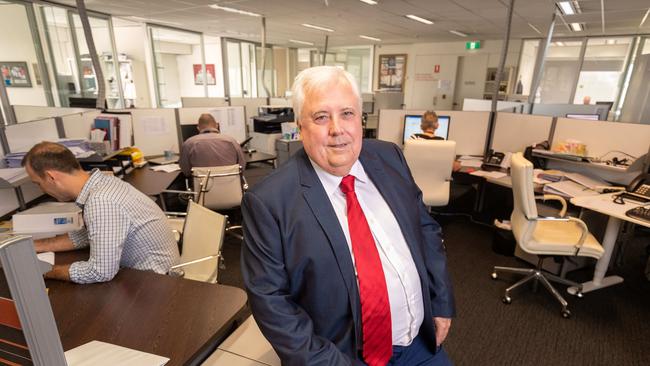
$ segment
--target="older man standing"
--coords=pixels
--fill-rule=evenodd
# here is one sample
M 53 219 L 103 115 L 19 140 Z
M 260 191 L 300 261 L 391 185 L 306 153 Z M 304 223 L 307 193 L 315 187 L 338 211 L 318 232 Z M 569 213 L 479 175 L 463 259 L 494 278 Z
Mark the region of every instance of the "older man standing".
M 446 365 L 451 363 L 440 346 L 447 335 L 455 309 L 439 227 L 429 216 L 400 149 L 392 144 L 374 140 L 362 141 L 360 93 L 352 76 L 339 68 L 322 66 L 308 69 L 299 74 L 294 85 L 293 98 L 304 147 L 286 164 L 246 194 L 243 201 L 245 241 L 242 251 L 242 270 L 253 314 L 262 331 L 286 365 L 326 364 L 331 365 Z
M 221 134 L 218 123 L 210 113 L 200 115 L 197 127 L 199 134 L 191 137 L 183 143 L 179 160 L 179 164 L 184 175 L 188 177 L 192 175 L 191 171 L 193 167 L 203 167 L 224 166 L 238 164 L 244 169 L 246 165 L 244 156 L 240 146 L 235 139 L 230 136 Z

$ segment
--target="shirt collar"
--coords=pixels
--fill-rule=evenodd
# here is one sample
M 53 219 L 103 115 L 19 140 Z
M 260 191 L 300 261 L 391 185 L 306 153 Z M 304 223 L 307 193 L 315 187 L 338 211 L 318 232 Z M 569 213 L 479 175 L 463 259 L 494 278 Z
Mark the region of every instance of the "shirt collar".
M 102 175 L 101 171 L 96 168 L 91 171 L 89 178 L 85 183 L 75 202 L 78 206 L 83 207 L 87 200 L 94 185 L 96 185 L 98 181 Z
M 339 187 L 343 177 L 336 176 L 327 172 L 317 164 L 310 158 L 309 159 L 319 178 L 325 190 L 328 197 L 332 196 L 335 192 L 340 192 Z M 368 181 L 368 177 L 360 161 L 357 159 L 351 168 L 349 175 L 353 175 L 356 181 L 364 184 Z
M 219 133 L 219 130 L 215 128 L 206 128 L 208 129 L 204 129 L 200 131 L 201 134 L 206 133 Z

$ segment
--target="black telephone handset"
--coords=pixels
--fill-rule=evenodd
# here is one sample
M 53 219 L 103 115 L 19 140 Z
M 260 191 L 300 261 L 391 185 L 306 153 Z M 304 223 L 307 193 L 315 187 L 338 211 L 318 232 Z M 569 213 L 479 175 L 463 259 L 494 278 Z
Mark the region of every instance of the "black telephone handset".
M 495 152 L 494 150 L 490 149 L 486 158 L 484 162 L 487 164 L 492 165 L 498 166 L 501 165 L 505 157 L 505 154 L 501 152 Z
M 650 199 L 650 174 L 642 174 L 637 177 L 626 187 L 626 191 L 632 194 L 646 198 Z

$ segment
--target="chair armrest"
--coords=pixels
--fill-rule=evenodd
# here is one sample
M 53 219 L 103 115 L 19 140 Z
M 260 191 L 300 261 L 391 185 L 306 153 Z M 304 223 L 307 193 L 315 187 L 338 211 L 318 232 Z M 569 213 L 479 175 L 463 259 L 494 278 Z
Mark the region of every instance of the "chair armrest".
M 544 201 L 549 200 L 553 200 L 558 201 L 562 204 L 562 208 L 560 212 L 560 217 L 565 217 L 566 215 L 567 208 L 567 204 L 566 200 L 562 197 L 558 195 L 554 195 L 546 194 L 542 196 L 535 196 L 535 199 L 541 199 Z
M 187 266 L 199 263 L 212 259 L 218 258 L 222 257 L 220 253 L 216 254 L 215 254 L 200 258 L 190 261 L 172 266 L 170 269 L 171 270 L 179 269 Z
M 163 212 L 167 217 L 167 218 L 186 217 L 188 213 L 184 212 L 177 212 L 165 211 Z
M 587 227 L 585 223 L 581 220 L 574 217 L 569 216 L 565 217 L 539 217 L 534 220 L 539 221 L 562 221 L 567 222 L 571 221 L 577 223 L 582 230 L 580 237 L 574 245 L 575 251 L 574 255 L 577 255 L 580 249 L 584 243 L 586 239 L 589 232 Z

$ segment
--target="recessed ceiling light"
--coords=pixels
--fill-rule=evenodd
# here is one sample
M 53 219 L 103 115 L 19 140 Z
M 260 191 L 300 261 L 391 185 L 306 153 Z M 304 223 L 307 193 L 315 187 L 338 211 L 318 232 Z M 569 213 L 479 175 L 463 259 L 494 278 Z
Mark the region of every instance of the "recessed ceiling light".
M 377 1 L 371 0 L 360 0 L 361 2 L 371 5 L 376 5 L 377 3 Z
M 574 15 L 576 12 L 571 2 L 569 1 L 560 1 L 562 2 L 557 2 L 556 4 L 564 15 Z
M 570 23 L 570 28 L 574 31 L 582 31 L 584 29 L 582 23 Z
M 313 46 L 314 44 L 315 43 L 305 41 L 295 40 L 291 39 L 288 41 L 294 43 L 299 44 Z
M 410 14 L 405 16 L 408 18 L 428 25 L 434 24 L 434 22 L 430 20 L 423 18 L 420 17 L 415 15 Z
M 559 41 L 558 41 L 557 40 L 556 45 L 561 47 L 566 45 L 563 43 L 565 42 Z
M 650 14 L 650 7 L 646 12 L 643 18 L 642 19 L 640 24 L 639 27 L 642 27 L 646 21 L 648 17 Z
M 358 37 L 369 40 L 374 41 L 380 42 L 381 40 L 381 39 L 374 37 L 363 35 L 361 35 Z
M 449 30 L 449 32 L 458 36 L 463 37 L 468 37 L 468 34 L 466 34 L 462 32 L 454 30 Z
M 209 7 L 214 9 L 221 10 L 228 12 L 235 13 L 243 15 L 258 17 L 261 17 L 261 15 L 256 13 L 246 11 L 228 7 L 222 6 L 215 4 L 211 4 L 213 5 L 209 5 Z
M 541 31 L 532 24 L 530 23 L 528 23 L 529 27 L 530 27 L 536 32 L 541 35 L 542 35 Z
M 334 32 L 334 30 L 329 28 L 319 26 L 305 23 L 303 23 L 302 26 L 314 29 L 330 32 Z

